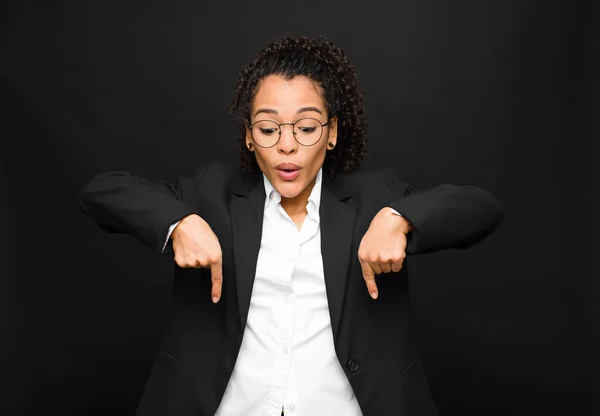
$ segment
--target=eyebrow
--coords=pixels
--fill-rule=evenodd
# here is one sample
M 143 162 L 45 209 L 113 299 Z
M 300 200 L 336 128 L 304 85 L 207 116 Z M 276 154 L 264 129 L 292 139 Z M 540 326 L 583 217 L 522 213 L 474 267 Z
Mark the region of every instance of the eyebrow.
M 272 114 L 277 115 L 279 114 L 277 110 L 268 108 L 263 108 L 259 109 L 255 112 L 254 117 L 261 113 Z M 298 110 L 297 113 L 298 114 L 305 112 L 308 112 L 313 111 L 318 113 L 322 115 L 323 114 L 321 110 L 319 108 L 315 107 L 303 107 Z

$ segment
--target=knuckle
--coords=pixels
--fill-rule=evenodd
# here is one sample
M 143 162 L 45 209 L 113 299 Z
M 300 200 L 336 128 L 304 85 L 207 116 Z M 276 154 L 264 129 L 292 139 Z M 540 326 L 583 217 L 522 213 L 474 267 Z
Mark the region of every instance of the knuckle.
M 190 262 L 188 258 L 184 256 L 181 256 L 177 258 L 176 261 L 179 266 L 183 268 L 192 267 L 193 265 L 194 264 Z
M 219 253 L 213 253 L 215 254 L 211 254 L 208 258 L 208 263 L 211 264 L 219 263 L 221 259 L 221 254 Z
M 400 253 L 396 253 L 392 256 L 391 261 L 395 263 L 398 262 L 402 261 L 406 256 L 404 252 L 398 252 Z

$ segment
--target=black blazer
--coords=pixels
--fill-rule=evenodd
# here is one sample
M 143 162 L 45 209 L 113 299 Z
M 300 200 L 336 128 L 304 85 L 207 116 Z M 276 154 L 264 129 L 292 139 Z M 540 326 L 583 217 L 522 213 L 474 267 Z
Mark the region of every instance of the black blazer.
M 503 217 L 503 209 L 493 195 L 476 187 L 444 185 L 417 192 L 385 168 L 332 177 L 324 172 L 320 209 L 321 243 L 327 296 L 336 353 L 365 416 L 402 415 L 428 416 L 437 414 L 420 360 L 409 331 L 409 304 L 407 270 L 410 255 L 451 248 L 466 248 L 486 237 L 499 225 Z M 175 266 L 171 313 L 157 357 L 136 414 L 140 416 L 214 415 L 221 401 L 239 351 L 247 317 L 261 238 L 265 193 L 261 173 L 246 173 L 214 163 L 202 166 L 189 177 L 181 178 L 172 183 L 148 181 L 125 172 L 104 173 L 93 178 L 80 193 L 79 201 L 84 211 L 94 222 L 107 231 L 130 234 L 160 254 L 170 225 L 188 215 L 196 213 L 206 220 L 218 237 L 222 248 L 224 277 L 221 300 L 215 305 L 211 300 L 210 269 L 183 269 Z M 360 242 L 374 216 L 386 205 L 396 209 L 412 223 L 414 231 L 409 235 L 405 265 L 400 272 L 378 275 L 379 298 L 373 301 L 368 294 L 357 255 Z M 170 242 L 164 252 L 173 255 Z

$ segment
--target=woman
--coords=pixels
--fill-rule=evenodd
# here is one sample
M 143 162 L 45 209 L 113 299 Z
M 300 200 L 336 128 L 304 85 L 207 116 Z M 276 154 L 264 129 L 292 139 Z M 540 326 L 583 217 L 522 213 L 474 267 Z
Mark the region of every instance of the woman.
M 342 50 L 324 39 L 284 38 L 267 46 L 241 73 L 231 109 L 240 127 L 239 148 L 242 170 L 214 163 L 201 166 L 191 175 L 170 183 L 148 181 L 125 172 L 104 173 L 93 178 L 79 195 L 84 212 L 104 230 L 129 234 L 161 253 L 173 255 L 176 262 L 171 317 L 138 410 L 137 415 L 313 415 L 436 415 L 420 358 L 411 339 L 408 320 L 409 302 L 405 255 L 471 246 L 491 233 L 502 220 L 503 209 L 492 195 L 475 187 L 443 185 L 419 192 L 396 178 L 388 169 L 359 170 L 367 154 L 366 124 L 355 70 Z

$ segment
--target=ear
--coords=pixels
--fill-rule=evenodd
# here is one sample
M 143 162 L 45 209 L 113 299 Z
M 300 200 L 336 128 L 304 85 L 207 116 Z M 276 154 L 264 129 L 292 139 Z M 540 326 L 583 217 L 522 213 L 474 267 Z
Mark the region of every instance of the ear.
M 337 116 L 334 116 L 334 117 L 330 119 L 328 126 L 328 138 L 327 143 L 332 142 L 335 146 L 337 143 L 337 134 L 338 120 Z
M 246 126 L 245 141 L 246 148 L 250 151 L 253 151 L 253 148 L 252 150 L 248 149 L 249 144 L 252 144 L 252 140 L 251 133 L 250 129 Z

